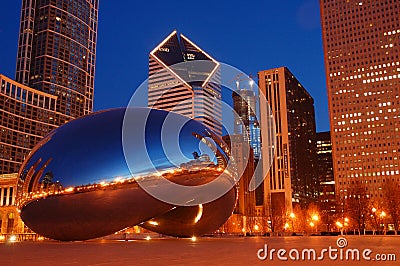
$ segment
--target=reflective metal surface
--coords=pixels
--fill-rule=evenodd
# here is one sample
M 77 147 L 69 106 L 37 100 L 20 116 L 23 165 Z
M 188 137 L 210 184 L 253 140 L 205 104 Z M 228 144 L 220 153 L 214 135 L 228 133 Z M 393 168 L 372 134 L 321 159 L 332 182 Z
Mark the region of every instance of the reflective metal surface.
M 228 219 L 234 208 L 237 195 L 235 185 L 237 179 L 234 172 L 225 167 L 229 161 L 229 152 L 225 144 L 208 129 L 197 121 L 189 119 L 180 129 L 180 133 L 174 137 L 178 144 L 164 140 L 161 133 L 165 123 L 172 127 L 175 120 L 182 120 L 182 116 L 174 113 L 146 108 L 128 108 L 137 123 L 146 125 L 143 129 L 126 132 L 124 138 L 129 138 L 129 147 L 123 147 L 122 130 L 126 108 L 120 108 L 94 113 L 72 121 L 54 130 L 39 143 L 31 152 L 20 169 L 17 202 L 24 223 L 36 233 L 56 240 L 82 240 L 101 237 L 131 226 L 138 225 L 163 234 L 175 236 L 198 236 L 215 230 Z M 215 200 L 197 204 L 203 199 L 203 195 L 175 195 L 187 200 L 187 204 L 172 204 L 159 199 L 142 188 L 144 183 L 165 193 L 161 179 L 184 186 L 196 187 L 213 182 L 213 187 L 227 191 Z M 128 150 L 130 157 L 126 157 L 124 150 Z M 135 144 L 145 142 L 145 147 Z

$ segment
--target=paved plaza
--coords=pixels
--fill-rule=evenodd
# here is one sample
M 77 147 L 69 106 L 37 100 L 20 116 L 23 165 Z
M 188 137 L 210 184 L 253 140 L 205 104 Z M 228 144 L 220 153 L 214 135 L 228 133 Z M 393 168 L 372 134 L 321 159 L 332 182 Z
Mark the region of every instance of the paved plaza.
M 400 236 L 346 236 L 339 244 L 338 237 L 308 236 L 294 236 L 292 237 L 232 237 L 198 238 L 194 241 L 190 239 L 160 238 L 147 240 L 143 239 L 128 241 L 102 240 L 79 242 L 58 242 L 54 241 L 0 243 L 0 265 L 353 265 L 399 265 L 400 257 Z M 350 255 L 356 248 L 359 252 L 360 260 L 352 260 Z M 375 259 L 377 254 L 386 259 L 391 259 L 392 261 L 379 261 Z M 313 260 L 312 251 L 308 260 L 309 249 L 314 249 L 316 253 L 316 260 Z M 264 261 L 258 258 L 257 253 L 263 259 L 265 246 L 268 254 Z M 327 249 L 322 260 L 318 260 L 323 249 Z M 329 259 L 329 247 L 334 251 L 330 255 L 337 259 Z M 299 260 L 294 260 L 297 251 L 299 255 Z M 287 262 L 278 258 L 278 252 L 283 260 L 286 256 Z M 272 261 L 270 257 L 272 248 L 276 250 L 272 252 Z M 394 256 L 390 254 L 395 254 L 397 261 L 393 261 Z M 342 250 L 342 260 L 340 256 L 340 250 Z M 350 258 L 346 261 L 346 253 Z M 305 260 L 301 259 L 304 252 Z M 352 252 L 347 252 L 350 248 Z

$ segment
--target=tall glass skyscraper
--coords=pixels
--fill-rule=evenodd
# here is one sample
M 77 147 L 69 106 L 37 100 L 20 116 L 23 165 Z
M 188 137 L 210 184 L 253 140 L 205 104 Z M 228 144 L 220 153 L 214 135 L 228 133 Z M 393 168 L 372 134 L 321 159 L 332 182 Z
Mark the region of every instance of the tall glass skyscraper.
M 204 51 L 182 34 L 178 35 L 176 31 L 174 31 L 165 39 L 150 53 L 149 58 L 148 102 L 149 107 L 171 111 L 193 118 L 201 122 L 210 128 L 217 134 L 221 136 L 222 130 L 221 93 L 219 63 Z
M 57 110 L 72 118 L 81 116 L 92 111 L 93 105 L 93 98 L 95 67 L 95 57 L 97 33 L 98 11 L 98 0 L 23 0 L 22 5 L 16 71 L 16 81 L 37 90 L 57 96 Z
M 253 150 L 255 160 L 260 158 L 261 141 L 260 134 L 260 128 L 259 123 L 256 117 L 256 108 L 257 98 L 253 90 L 240 89 L 233 92 L 232 95 L 234 111 L 236 112 L 238 116 L 235 116 L 234 127 L 234 133 L 243 136 L 243 140 L 247 141 Z

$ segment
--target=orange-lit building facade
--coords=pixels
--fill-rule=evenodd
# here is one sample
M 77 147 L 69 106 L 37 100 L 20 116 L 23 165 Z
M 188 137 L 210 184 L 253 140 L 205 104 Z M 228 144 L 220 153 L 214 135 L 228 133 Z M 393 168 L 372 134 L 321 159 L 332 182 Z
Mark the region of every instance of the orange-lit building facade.
M 334 168 L 336 188 L 336 193 L 342 198 L 348 197 L 361 186 L 369 198 L 380 201 L 383 197 L 382 190 L 384 183 L 390 181 L 399 182 L 400 178 L 399 156 L 400 148 L 400 136 L 399 132 L 400 124 L 400 57 L 400 5 L 399 1 L 321 0 L 320 4 L 325 66 L 329 106 Z
M 53 129 L 68 121 L 69 117 L 57 112 L 56 108 L 57 96 L 51 95 L 31 88 L 21 84 L 3 75 L 0 75 L 0 151 L 0 174 L 4 174 L 17 173 L 20 166 L 29 152 L 41 138 Z
M 20 217 L 16 207 L 15 202 L 17 183 L 17 174 L 5 174 L 0 176 L 0 243 L 2 240 L 6 240 L 5 234 L 18 233 L 22 233 L 29 230 L 24 228 L 25 227 Z

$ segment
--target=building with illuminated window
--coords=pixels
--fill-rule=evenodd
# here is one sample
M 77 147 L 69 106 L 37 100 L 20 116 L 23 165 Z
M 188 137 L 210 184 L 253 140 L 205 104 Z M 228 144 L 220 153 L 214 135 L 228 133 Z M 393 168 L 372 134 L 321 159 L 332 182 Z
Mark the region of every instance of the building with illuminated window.
M 254 157 L 257 161 L 260 157 L 261 151 L 261 147 L 260 130 L 259 123 L 256 117 L 256 111 L 257 98 L 253 90 L 241 89 L 233 92 L 232 95 L 233 105 L 234 111 L 238 114 L 235 116 L 234 127 L 234 133 L 242 136 L 243 140 L 247 141 L 252 148 L 254 153 Z
M 19 233 L 24 232 L 24 225 L 20 217 L 15 205 L 15 201 L 17 185 L 17 174 L 5 174 L 0 176 L 0 243 L 2 240 L 6 240 L 4 234 Z
M 321 213 L 322 223 L 328 226 L 325 230 L 329 231 L 329 227 L 333 224 L 333 220 L 336 209 L 335 187 L 335 183 L 333 170 L 332 151 L 332 145 L 330 133 L 329 131 L 325 132 L 318 132 L 316 136 L 317 140 L 316 142 L 317 164 L 318 181 L 319 185 L 318 205 Z
M 41 139 L 46 134 L 60 125 L 68 121 L 69 117 L 57 111 L 57 105 L 58 97 L 29 87 L 19 83 L 3 75 L 0 75 L 0 151 L 0 174 L 4 174 L 17 173 L 22 163 L 29 152 Z
M 16 173 L 28 153 L 41 138 L 53 129 L 69 120 L 86 114 L 92 111 L 93 105 L 93 95 L 97 30 L 98 0 L 56 1 L 23 0 L 22 4 L 16 70 L 16 82 L 0 74 L 0 93 L 0 144 L 1 148 L 0 159 L 0 174 Z
M 219 63 L 186 37 L 182 34 L 178 35 L 177 31 L 174 31 L 150 52 L 149 59 L 148 100 L 148 106 L 153 108 L 171 111 L 196 119 L 214 130 L 221 137 L 222 129 L 221 92 Z
M 292 202 L 300 204 L 303 206 L 310 202 L 316 201 L 317 193 L 316 156 L 315 149 L 316 133 L 314 109 L 314 101 L 312 97 L 289 70 L 285 67 L 282 67 L 258 72 L 260 90 L 266 97 L 267 101 L 274 116 L 276 127 L 276 139 L 275 156 L 271 167 L 268 172 L 264 182 L 265 191 L 268 191 L 268 186 L 265 181 L 269 181 L 270 199 L 268 193 L 264 193 L 265 206 L 272 208 L 265 213 L 271 213 L 273 217 L 283 216 L 292 210 Z M 261 130 L 268 130 L 263 128 L 263 124 L 261 124 Z
M 0 74 L 0 223 L 0 234 L 22 233 L 29 231 L 23 224 L 16 209 L 15 202 L 17 174 L 22 163 L 30 151 L 47 133 L 74 118 L 90 113 L 93 108 L 93 97 L 95 66 L 95 57 L 97 33 L 98 0 L 55 1 L 23 0 L 22 4 L 15 81 Z
M 336 186 L 336 192 L 342 199 L 347 197 L 360 188 L 365 191 L 366 197 L 376 201 L 381 201 L 383 196 L 382 188 L 385 182 L 400 182 L 399 154 L 400 150 L 400 43 L 400 3 L 396 1 L 321 0 L 320 4 L 326 78 L 329 101 L 330 122 L 333 154 L 333 162 Z
M 20 27 L 15 81 L 38 90 L 58 97 L 57 110 L 72 118 L 78 117 L 91 112 L 93 107 L 93 98 L 95 67 L 95 57 L 97 33 L 98 11 L 98 0 L 76 0 L 72 1 L 54 0 L 43 1 L 37 0 L 22 0 Z

